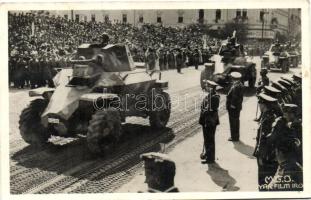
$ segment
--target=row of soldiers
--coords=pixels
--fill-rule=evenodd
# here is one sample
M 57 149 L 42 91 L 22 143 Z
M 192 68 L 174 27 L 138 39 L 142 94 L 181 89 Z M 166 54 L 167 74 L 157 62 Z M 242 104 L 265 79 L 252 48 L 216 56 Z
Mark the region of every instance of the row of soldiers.
M 53 87 L 54 85 L 52 79 L 56 73 L 56 68 L 59 67 L 57 61 L 53 57 L 49 58 L 46 56 L 39 56 L 35 57 L 29 56 L 25 56 L 19 55 L 21 56 L 15 56 L 10 58 L 9 63 L 9 85 L 13 84 L 17 88 L 23 88 L 26 86 L 32 88 L 42 87 L 46 86 Z
M 257 133 L 254 155 L 257 159 L 258 169 L 258 181 L 259 191 L 277 191 L 302 190 L 302 186 L 303 182 L 302 177 L 302 168 L 303 164 L 302 153 L 302 78 L 300 74 L 296 74 L 291 77 L 283 77 L 279 80 L 271 83 L 267 75 L 268 71 L 262 68 L 261 73 L 262 78 L 259 83 L 258 92 L 257 90 L 258 103 L 261 113 L 259 119 L 259 127 Z
M 211 55 L 212 54 L 211 49 L 205 49 L 199 50 L 201 49 L 196 48 L 192 50 L 185 48 L 181 48 L 169 49 L 162 47 L 157 50 L 150 48 L 146 51 L 145 56 L 145 62 L 148 67 L 149 71 L 150 70 L 156 69 L 157 61 L 159 66 L 159 70 L 176 69 L 178 73 L 181 73 L 181 69 L 187 66 L 194 66 L 197 70 L 199 65 L 200 64 L 208 61 Z

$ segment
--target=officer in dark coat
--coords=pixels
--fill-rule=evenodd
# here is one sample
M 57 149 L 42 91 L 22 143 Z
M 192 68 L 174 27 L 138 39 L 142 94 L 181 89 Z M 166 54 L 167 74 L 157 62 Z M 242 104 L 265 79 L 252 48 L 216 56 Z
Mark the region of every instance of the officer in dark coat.
M 219 125 L 218 106 L 219 108 L 220 96 L 216 93 L 216 89 L 217 83 L 214 82 L 209 80 L 205 80 L 206 85 L 206 89 L 209 93 L 203 100 L 201 107 L 201 112 L 199 122 L 202 125 L 203 131 L 204 142 L 205 154 L 201 156 L 201 159 L 205 159 L 207 163 L 214 163 L 215 161 L 215 134 L 217 125 Z
M 244 91 L 244 87 L 241 81 L 240 82 L 241 76 L 242 75 L 238 72 L 233 72 L 229 75 L 231 75 L 233 83 L 227 95 L 226 105 L 227 111 L 228 109 L 230 128 L 231 136 L 232 137 L 227 140 L 232 141 L 239 141 L 239 137 L 240 137 L 239 133 L 240 125 L 240 112 L 242 109 L 243 95 Z
M 270 190 L 277 191 L 299 191 L 303 190 L 302 184 L 303 182 L 302 167 L 299 163 L 299 152 L 301 148 L 301 140 L 299 140 L 299 136 L 294 128 L 290 127 L 296 118 L 296 114 L 298 106 L 294 104 L 284 104 L 283 109 L 283 116 L 277 118 L 274 123 L 272 129 L 271 133 L 267 137 L 267 141 L 269 145 L 273 146 L 278 164 L 278 168 L 276 173 L 274 177 L 268 186 Z M 287 182 L 284 181 L 286 178 Z M 287 184 L 285 188 L 285 184 Z
M 277 99 L 270 96 L 262 92 L 258 96 L 258 102 L 262 115 L 257 133 L 255 150 L 253 155 L 257 158 L 258 172 L 258 185 L 259 191 L 267 191 L 268 189 L 267 187 L 269 183 L 267 178 L 273 177 L 276 172 L 278 165 L 275 159 L 275 155 L 273 152 L 273 148 L 267 144 L 267 137 L 271 132 L 273 123 L 278 116 L 278 112 L 275 112 L 276 105 L 277 103 Z

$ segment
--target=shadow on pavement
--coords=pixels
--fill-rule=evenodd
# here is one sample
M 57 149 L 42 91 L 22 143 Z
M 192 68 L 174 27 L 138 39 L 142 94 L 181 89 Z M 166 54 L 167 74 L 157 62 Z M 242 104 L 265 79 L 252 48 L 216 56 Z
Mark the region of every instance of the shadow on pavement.
M 235 187 L 236 181 L 233 177 L 230 176 L 228 170 L 221 168 L 218 163 L 214 163 L 212 164 L 208 164 L 208 170 L 207 172 L 210 176 L 213 182 L 222 188 L 223 191 L 236 191 L 240 190 L 240 188 L 236 186 Z
M 237 142 L 234 142 L 234 148 L 241 153 L 247 156 L 251 159 L 255 159 L 254 155 L 253 157 L 254 147 L 251 146 L 246 144 L 241 141 Z
M 10 158 L 14 161 L 18 163 L 16 164 L 28 168 L 37 168 L 46 171 L 52 171 L 61 174 L 80 177 L 79 176 L 86 171 L 78 169 L 74 174 L 69 173 L 73 168 L 90 162 L 97 166 L 107 161 L 109 163 L 131 152 L 136 154 L 126 162 L 119 165 L 105 172 L 104 176 L 111 175 L 130 168 L 140 162 L 140 158 L 139 157 L 140 153 L 145 153 L 151 151 L 160 151 L 161 149 L 160 143 L 166 144 L 173 140 L 175 136 L 171 128 L 166 128 L 160 131 L 155 131 L 149 126 L 134 124 L 125 124 L 123 126 L 124 132 L 114 152 L 108 155 L 97 155 L 93 154 L 87 149 L 86 138 L 81 138 L 65 145 L 54 145 L 49 143 L 42 149 L 40 149 L 28 146 L 19 151 L 14 153 Z M 142 152 L 135 153 L 139 148 L 153 140 L 158 138 L 161 138 L 159 142 L 152 144 L 145 150 L 139 150 Z

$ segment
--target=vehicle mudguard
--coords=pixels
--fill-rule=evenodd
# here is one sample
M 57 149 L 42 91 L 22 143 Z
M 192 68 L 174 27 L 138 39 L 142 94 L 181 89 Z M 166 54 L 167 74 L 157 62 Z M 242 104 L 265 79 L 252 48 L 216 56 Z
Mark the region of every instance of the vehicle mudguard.
M 41 87 L 39 88 L 37 88 L 29 91 L 29 96 L 32 97 L 41 96 L 47 99 L 49 99 L 51 95 L 52 95 L 55 90 L 55 88 Z

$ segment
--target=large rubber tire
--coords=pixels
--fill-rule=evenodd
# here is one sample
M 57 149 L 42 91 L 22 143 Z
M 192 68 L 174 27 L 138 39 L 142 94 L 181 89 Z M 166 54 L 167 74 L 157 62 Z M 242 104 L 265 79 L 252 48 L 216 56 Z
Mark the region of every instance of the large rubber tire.
M 159 92 L 156 94 L 160 94 L 163 98 L 164 102 L 163 104 L 161 99 L 161 101 L 156 101 L 156 100 L 160 100 L 160 98 L 157 98 L 152 104 L 151 107 L 152 108 L 149 114 L 149 121 L 152 128 L 159 129 L 165 128 L 169 120 L 171 111 L 171 103 L 169 94 L 165 92 Z
M 29 144 L 37 147 L 41 147 L 45 144 L 46 144 L 48 140 L 51 135 L 48 130 L 48 129 L 44 127 L 41 123 L 41 115 L 44 111 L 48 104 L 48 100 L 42 99 L 36 99 L 32 101 L 31 101 L 30 105 L 22 111 L 21 115 L 20 116 L 19 125 L 20 133 L 25 142 L 29 143 Z
M 113 108 L 107 108 L 109 109 L 100 110 L 95 113 L 89 123 L 87 135 L 87 144 L 89 149 L 92 153 L 99 154 L 108 154 L 114 150 L 116 145 L 120 138 L 121 134 L 121 120 L 120 113 L 117 109 Z

